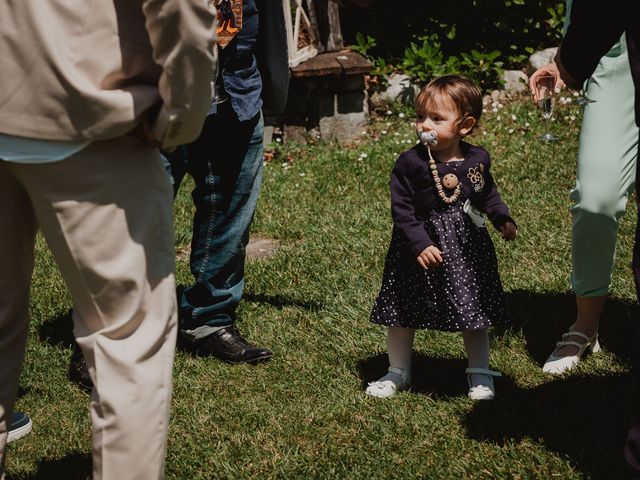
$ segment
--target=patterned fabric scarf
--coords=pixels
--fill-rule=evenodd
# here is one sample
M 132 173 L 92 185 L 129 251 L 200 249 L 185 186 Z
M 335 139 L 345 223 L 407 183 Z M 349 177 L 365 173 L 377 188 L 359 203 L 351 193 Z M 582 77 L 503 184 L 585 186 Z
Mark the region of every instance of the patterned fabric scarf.
M 218 45 L 220 48 L 224 48 L 231 42 L 234 37 L 242 28 L 242 0 L 215 0 L 215 6 L 218 12 L 218 25 L 217 29 L 218 41 Z

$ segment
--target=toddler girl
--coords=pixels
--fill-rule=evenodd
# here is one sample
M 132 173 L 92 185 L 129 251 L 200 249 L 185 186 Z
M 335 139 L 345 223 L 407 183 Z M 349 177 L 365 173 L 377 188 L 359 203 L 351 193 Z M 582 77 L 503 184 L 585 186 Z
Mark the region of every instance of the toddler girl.
M 478 124 L 482 109 L 481 92 L 470 80 L 457 75 L 446 75 L 433 80 L 419 93 L 416 103 L 417 116 L 416 131 L 422 142 L 399 156 L 391 173 L 391 198 L 394 227 L 385 265 L 381 289 L 373 307 L 371 321 L 388 327 L 387 342 L 390 367 L 388 373 L 368 386 L 366 394 L 386 398 L 410 386 L 410 367 L 414 330 L 426 328 L 447 331 L 461 331 L 468 358 L 469 397 L 477 400 L 492 399 L 495 394 L 492 377 L 501 375 L 489 369 L 489 350 L 488 327 L 506 321 L 506 311 L 494 247 L 484 224 L 483 211 L 506 240 L 513 240 L 517 235 L 516 225 L 498 191 L 490 172 L 490 156 L 485 149 L 461 141 Z

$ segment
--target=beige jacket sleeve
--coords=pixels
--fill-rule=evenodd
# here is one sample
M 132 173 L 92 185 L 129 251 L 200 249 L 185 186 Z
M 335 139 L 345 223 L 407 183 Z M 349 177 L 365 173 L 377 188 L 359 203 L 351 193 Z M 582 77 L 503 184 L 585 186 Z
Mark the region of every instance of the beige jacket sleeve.
M 209 0 L 145 0 L 143 4 L 143 11 L 146 18 L 146 26 L 153 50 L 154 61 L 162 67 L 162 73 L 159 80 L 159 90 L 163 103 L 151 126 L 154 137 L 160 141 L 163 149 L 170 149 L 175 146 L 192 142 L 200 133 L 211 100 L 213 75 L 217 60 L 214 48 L 216 37 L 215 29 L 216 11 Z

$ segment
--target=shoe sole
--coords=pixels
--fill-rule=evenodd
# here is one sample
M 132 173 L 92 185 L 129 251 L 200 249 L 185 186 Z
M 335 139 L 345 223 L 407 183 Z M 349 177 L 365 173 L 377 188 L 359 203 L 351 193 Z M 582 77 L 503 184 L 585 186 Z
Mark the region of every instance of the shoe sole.
M 232 365 L 246 364 L 255 365 L 260 363 L 264 363 L 271 359 L 273 356 L 273 354 L 269 355 L 266 355 L 249 360 L 236 361 L 230 360 L 222 360 L 226 363 Z
M 495 398 L 495 393 L 494 395 L 486 396 L 474 396 L 468 395 L 468 398 L 474 401 L 487 401 L 494 400 Z
M 577 368 L 580 360 L 580 358 L 574 361 L 564 362 L 560 362 L 558 361 L 568 357 L 559 357 L 561 358 L 554 359 L 550 362 L 548 361 L 543 365 L 542 370 L 544 373 L 555 376 L 561 376 Z
M 409 392 L 412 390 L 412 386 L 410 384 L 404 386 L 400 388 L 396 388 L 392 394 L 388 395 L 377 395 L 373 393 L 369 392 L 368 388 L 364 390 L 365 395 L 375 398 L 389 398 L 394 396 L 402 392 Z
M 29 419 L 28 423 L 16 429 L 9 431 L 7 441 L 9 443 L 19 439 L 29 434 L 32 430 L 32 423 L 30 419 Z

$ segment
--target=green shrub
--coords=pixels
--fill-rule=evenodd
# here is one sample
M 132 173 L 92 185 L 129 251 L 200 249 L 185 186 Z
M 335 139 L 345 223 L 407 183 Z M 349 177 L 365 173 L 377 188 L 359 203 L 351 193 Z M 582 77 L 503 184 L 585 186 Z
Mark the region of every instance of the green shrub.
M 377 72 L 387 72 L 393 69 L 406 73 L 422 82 L 442 73 L 457 72 L 469 76 L 486 89 L 497 87 L 504 68 L 520 69 L 535 50 L 559 44 L 565 11 L 563 0 L 455 0 L 455 6 L 448 2 L 437 2 L 421 0 L 405 0 L 401 2 L 374 2 L 369 10 L 352 7 L 343 9 L 342 20 L 345 39 L 374 63 Z

